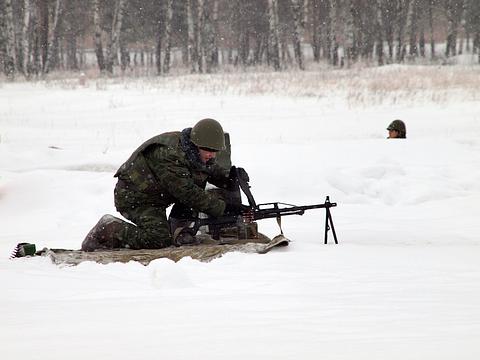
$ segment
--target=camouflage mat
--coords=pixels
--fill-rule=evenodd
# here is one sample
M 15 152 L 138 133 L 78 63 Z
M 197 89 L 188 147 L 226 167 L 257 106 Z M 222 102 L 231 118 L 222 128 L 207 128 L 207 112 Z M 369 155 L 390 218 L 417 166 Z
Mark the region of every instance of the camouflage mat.
M 219 242 L 211 239 L 204 239 L 203 243 L 199 245 L 176 247 L 171 247 L 160 249 L 131 250 L 127 249 L 99 250 L 91 252 L 85 252 L 80 250 L 50 249 L 46 248 L 36 253 L 38 255 L 49 257 L 55 265 L 77 265 L 82 262 L 87 261 L 92 261 L 103 264 L 118 262 L 126 263 L 130 261 L 136 261 L 144 265 L 148 265 L 151 261 L 161 258 L 167 258 L 176 262 L 185 257 L 189 257 L 203 262 L 207 262 L 220 257 L 225 253 L 237 251 L 237 252 L 265 254 L 274 248 L 288 245 L 290 241 L 281 234 L 271 239 L 265 236 L 260 236 L 256 239 L 233 240 L 226 238 L 221 238 Z

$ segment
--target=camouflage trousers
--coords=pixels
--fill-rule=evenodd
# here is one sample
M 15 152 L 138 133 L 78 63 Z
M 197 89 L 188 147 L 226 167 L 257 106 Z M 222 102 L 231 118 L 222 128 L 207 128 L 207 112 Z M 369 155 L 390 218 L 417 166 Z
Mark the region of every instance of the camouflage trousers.
M 172 239 L 169 224 L 166 215 L 166 208 L 151 204 L 141 194 L 137 197 L 124 187 L 120 179 L 114 190 L 115 205 L 116 209 L 127 219 L 134 223 L 133 224 L 119 219 L 122 223 L 122 230 L 116 235 L 122 247 L 128 247 L 132 249 L 157 249 L 167 247 L 172 244 Z
M 115 240 L 120 244 L 120 247 L 127 247 L 133 249 L 157 249 L 167 247 L 173 244 L 172 234 L 174 234 L 176 228 L 186 226 L 190 223 L 184 219 L 191 219 L 194 215 L 192 209 L 178 203 L 173 206 L 168 220 L 166 214 L 166 208 L 152 204 L 145 195 L 132 192 L 122 180 L 119 180 L 114 190 L 115 206 L 118 212 L 133 223 L 126 222 L 120 219 L 116 219 L 122 226 L 116 226 Z M 240 194 L 232 194 L 226 190 L 216 189 L 210 189 L 212 193 L 228 202 L 233 201 L 230 197 L 240 197 Z

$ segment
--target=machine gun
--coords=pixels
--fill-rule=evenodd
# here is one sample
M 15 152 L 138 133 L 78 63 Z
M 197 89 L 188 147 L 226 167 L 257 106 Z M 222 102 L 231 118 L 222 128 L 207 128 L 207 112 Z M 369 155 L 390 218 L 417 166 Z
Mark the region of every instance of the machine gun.
M 282 235 L 281 219 L 283 216 L 296 215 L 302 215 L 308 210 L 324 208 L 326 210 L 325 223 L 324 243 L 327 244 L 328 240 L 328 231 L 332 230 L 335 243 L 338 244 L 337 238 L 330 210 L 330 208 L 338 206 L 335 202 L 330 202 L 329 195 L 323 204 L 299 206 L 278 202 L 256 204 L 253 196 L 250 190 L 249 179 L 248 175 L 244 169 L 232 166 L 229 177 L 231 184 L 229 194 L 227 197 L 227 209 L 225 215 L 218 217 L 198 218 L 192 219 L 193 226 L 184 229 L 195 235 L 202 226 L 208 226 L 209 232 L 214 239 L 219 240 L 221 229 L 235 227 L 239 228 L 244 225 L 259 220 L 270 218 L 276 218 L 278 224 Z M 240 190 L 243 192 L 248 200 L 249 206 L 241 205 L 241 199 Z M 236 210 L 228 210 L 232 208 Z

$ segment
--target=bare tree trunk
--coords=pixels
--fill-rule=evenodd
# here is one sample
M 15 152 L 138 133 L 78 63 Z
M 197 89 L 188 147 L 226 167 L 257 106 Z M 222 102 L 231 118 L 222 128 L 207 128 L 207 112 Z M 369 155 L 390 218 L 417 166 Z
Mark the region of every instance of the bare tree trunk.
M 122 70 L 125 70 L 126 65 L 127 61 L 127 49 L 121 44 L 124 44 L 122 30 L 123 22 L 127 0 L 119 0 L 118 4 L 118 8 L 116 26 L 114 36 L 114 49 L 116 50 L 114 53 L 114 57 L 118 59 L 117 56 L 119 50 L 123 59 L 121 62 Z
M 93 0 L 93 14 L 94 32 L 94 36 L 95 52 L 99 69 L 102 72 L 104 72 L 106 68 L 102 42 L 102 33 L 100 17 L 100 9 L 99 0 Z
M 364 59 L 372 59 L 374 54 L 377 35 L 376 36 L 377 7 L 375 1 L 369 1 L 362 5 L 362 1 L 356 0 L 354 19 L 359 19 L 355 21 L 356 35 L 356 42 L 355 40 L 356 48 L 354 54 L 354 59 L 358 57 L 358 52 Z
M 187 19 L 188 45 L 191 68 L 191 71 L 195 74 L 198 70 L 198 58 L 196 36 L 194 16 L 193 14 L 196 13 L 194 0 L 187 0 Z
M 128 66 L 129 68 L 131 61 L 129 48 L 128 50 L 127 45 L 122 36 L 121 36 L 119 41 L 120 53 L 120 60 L 122 75 L 126 70 Z
M 397 55 L 396 53 L 397 62 L 403 62 L 405 57 L 406 51 L 404 40 L 404 36 L 405 28 L 408 27 L 407 22 L 411 1 L 412 0 L 399 0 L 398 4 L 397 13 Z
M 293 33 L 293 43 L 294 53 L 295 59 L 300 70 L 304 70 L 305 69 L 304 65 L 303 54 L 301 46 L 302 35 L 301 34 L 303 31 L 303 14 L 302 7 L 299 0 L 290 0 L 292 9 L 293 17 L 294 28 Z
M 410 5 L 408 14 L 407 25 L 409 33 L 409 55 L 417 57 L 418 55 L 417 37 L 418 27 L 418 15 L 421 10 L 418 3 L 418 0 L 413 0 Z
M 264 35 L 262 36 L 257 36 L 256 38 L 256 42 L 253 55 L 253 62 L 255 65 L 260 64 L 262 63 L 263 53 L 264 55 L 265 44 L 268 43 L 268 36 L 266 40 Z
M 460 38 L 460 42 L 458 48 L 458 54 L 461 55 L 463 54 L 464 42 L 464 38 L 462 35 Z
M 452 10 L 453 5 L 450 0 L 446 0 L 445 2 L 447 21 L 448 21 L 447 32 L 447 38 L 446 43 L 445 56 L 449 58 L 450 54 L 455 55 L 455 50 L 453 44 L 454 31 L 455 26 L 454 23 L 453 8 Z
M 248 29 L 240 29 L 239 33 L 238 34 L 238 47 L 237 52 L 240 63 L 244 66 L 248 65 L 248 61 L 250 49 L 249 40 L 250 35 Z
M 395 4 L 391 1 L 386 2 L 382 0 L 382 21 L 384 29 L 385 39 L 387 43 L 388 49 L 388 62 L 391 63 L 393 62 L 394 50 L 394 30 L 396 15 L 396 9 Z
M 219 1 L 217 0 L 213 0 L 213 12 L 212 16 L 213 26 L 213 35 L 211 43 L 211 63 L 213 67 L 217 67 L 219 64 L 219 54 L 218 43 L 219 25 L 218 21 L 219 17 Z
M 29 29 L 31 9 L 30 4 L 30 0 L 24 0 L 24 18 L 22 32 L 22 55 L 23 53 L 22 60 L 23 60 L 22 69 L 24 76 L 28 78 L 29 74 L 28 72 L 30 61 L 29 51 L 30 37 Z
M 457 41 L 458 27 L 460 23 L 463 12 L 463 0 L 445 0 L 445 6 L 446 14 L 448 22 L 447 35 L 447 41 L 445 55 L 448 58 L 450 55 L 455 56 L 457 53 Z
M 321 32 L 320 18 L 319 13 L 320 12 L 319 5 L 319 0 L 311 0 L 311 9 L 312 13 L 311 17 L 312 25 L 312 33 L 311 40 L 312 38 L 311 47 L 312 45 L 313 58 L 315 62 L 320 62 L 320 52 L 321 48 L 320 44 Z
M 124 9 L 125 8 L 126 0 L 117 0 L 115 4 L 114 13 L 112 24 L 111 32 L 109 37 L 109 41 L 107 47 L 106 66 L 106 70 L 111 74 L 113 74 L 113 68 L 114 64 L 118 62 L 118 51 L 120 47 L 120 40 Z
M 424 1 L 420 2 L 419 15 L 419 24 L 418 22 L 419 30 L 419 52 L 420 56 L 424 58 L 425 56 L 425 43 L 426 45 L 425 36 L 425 29 L 426 11 L 426 7 L 425 0 Z
M 427 3 L 428 9 L 428 15 L 430 34 L 430 41 L 431 55 L 431 59 L 433 59 L 436 57 L 435 50 L 434 28 L 433 13 L 433 3 L 432 5 L 433 0 L 426 0 L 429 2 Z
M 205 70 L 205 55 L 203 30 L 204 22 L 204 11 L 205 3 L 204 5 L 205 0 L 197 0 L 198 5 L 197 8 L 197 41 L 196 46 L 197 44 L 198 64 L 198 71 L 202 74 Z
M 218 64 L 218 49 L 217 45 L 218 17 L 218 0 L 207 0 L 204 5 L 204 24 L 203 26 L 204 36 L 205 56 L 206 60 L 205 64 L 207 73 L 211 73 Z
M 31 70 L 30 68 L 31 74 L 38 75 L 40 71 L 41 67 L 41 55 L 40 40 L 41 36 L 39 15 L 40 15 L 38 4 L 35 2 L 31 4 L 31 31 L 31 57 L 32 55 Z
M 273 66 L 276 71 L 280 70 L 280 55 L 279 40 L 278 17 L 278 0 L 268 0 L 269 27 L 269 47 L 270 51 L 269 57 L 273 64 Z
M 330 61 L 333 66 L 337 66 L 339 63 L 338 52 L 337 31 L 338 9 L 338 0 L 330 0 L 330 21 L 331 25 L 330 42 Z
M 343 9 L 344 13 L 344 42 L 343 40 L 344 57 L 346 58 L 347 66 L 348 68 L 356 58 L 356 31 L 354 23 L 354 15 L 356 11 L 354 2 L 351 0 L 347 0 L 344 5 Z
M 41 61 L 41 65 L 39 71 L 43 72 L 45 68 L 46 63 L 47 63 L 49 47 L 49 17 L 48 0 L 38 0 L 38 11 L 39 19 L 38 24 L 39 40 L 39 44 Z
M 57 63 L 58 56 L 59 34 L 61 20 L 63 9 L 63 0 L 56 0 L 54 14 L 52 33 L 51 40 L 50 38 L 48 49 L 48 54 L 47 61 L 44 67 L 44 73 L 48 73 L 48 72 L 56 67 Z
M 474 36 L 473 43 L 473 53 L 477 53 L 478 57 L 478 61 L 480 65 L 480 29 L 477 28 L 477 30 Z M 478 24 L 477 27 L 479 27 Z
M 248 8 L 250 4 L 246 1 L 239 1 L 232 5 L 232 29 L 235 36 L 237 52 L 236 60 L 235 61 L 235 65 L 241 64 L 243 66 L 247 66 L 249 62 L 250 52 L 250 40 L 251 32 L 250 23 L 252 20 L 249 13 Z
M 16 45 L 14 25 L 14 20 L 12 4 L 12 0 L 5 0 L 5 12 L 6 34 L 6 54 L 4 62 L 4 71 L 6 75 L 10 79 L 14 79 L 16 70 Z
M 163 26 L 160 20 L 158 22 L 156 36 L 155 58 L 155 63 L 156 67 L 157 75 L 161 75 L 162 73 L 162 63 L 161 59 L 162 47 L 162 30 Z
M 79 62 L 78 49 L 78 38 L 80 31 L 79 26 L 81 22 L 76 19 L 80 15 L 80 11 L 77 7 L 78 5 L 77 0 L 68 0 L 65 5 L 64 14 L 64 30 L 64 43 L 66 54 L 66 68 L 70 70 L 75 70 L 75 71 L 79 69 Z M 93 9 L 93 2 L 92 7 Z
M 169 73 L 170 68 L 171 56 L 171 34 L 172 30 L 173 8 L 173 0 L 168 0 L 166 3 L 166 9 L 165 32 L 165 52 L 163 66 L 163 71 L 165 74 Z
M 79 68 L 77 57 L 77 39 L 73 31 L 68 31 L 66 35 L 66 40 L 67 64 L 67 68 L 71 70 L 78 70 Z
M 4 71 L 5 69 L 4 64 L 5 64 L 6 54 L 6 45 L 5 16 L 5 12 L 3 8 L 3 4 L 4 3 L 0 2 L 0 71 Z
M 376 40 L 376 54 L 379 67 L 384 65 L 384 53 L 383 42 L 384 38 L 383 34 L 384 30 L 383 17 L 383 13 L 382 0 L 376 0 L 376 35 L 377 33 Z
M 319 34 L 320 40 L 320 46 L 322 49 L 323 57 L 330 60 L 331 38 L 331 29 L 330 6 L 330 0 L 320 0 L 320 12 L 319 16 L 320 30 Z

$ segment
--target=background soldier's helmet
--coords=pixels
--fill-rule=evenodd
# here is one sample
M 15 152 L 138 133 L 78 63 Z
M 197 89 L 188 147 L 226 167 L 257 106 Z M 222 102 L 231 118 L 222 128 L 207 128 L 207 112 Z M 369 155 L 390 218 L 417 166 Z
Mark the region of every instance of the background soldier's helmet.
M 387 127 L 387 130 L 392 131 L 392 130 L 395 131 L 399 132 L 401 138 L 406 136 L 406 128 L 405 123 L 401 120 L 397 120 L 399 119 L 395 120 Z
M 225 136 L 222 127 L 219 122 L 213 119 L 208 118 L 199 121 L 192 129 L 190 138 L 191 138 L 192 143 L 201 148 L 205 148 L 217 151 L 225 150 Z

